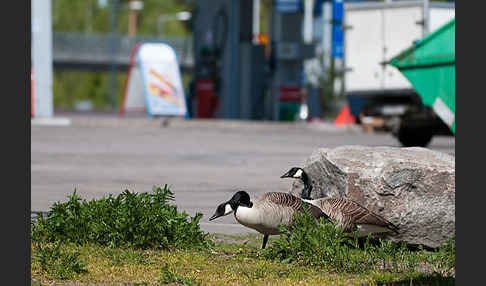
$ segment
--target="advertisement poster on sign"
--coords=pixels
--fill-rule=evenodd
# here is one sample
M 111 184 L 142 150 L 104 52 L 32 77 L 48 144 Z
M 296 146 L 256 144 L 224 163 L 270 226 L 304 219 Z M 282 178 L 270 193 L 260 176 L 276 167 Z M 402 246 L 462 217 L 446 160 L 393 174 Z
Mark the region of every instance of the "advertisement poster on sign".
M 130 66 L 130 73 L 125 90 L 124 103 L 123 101 L 122 112 L 143 108 L 147 112 L 149 116 L 187 116 L 187 110 L 186 103 L 179 66 L 175 52 L 169 45 L 162 43 L 144 43 L 136 47 L 134 64 Z

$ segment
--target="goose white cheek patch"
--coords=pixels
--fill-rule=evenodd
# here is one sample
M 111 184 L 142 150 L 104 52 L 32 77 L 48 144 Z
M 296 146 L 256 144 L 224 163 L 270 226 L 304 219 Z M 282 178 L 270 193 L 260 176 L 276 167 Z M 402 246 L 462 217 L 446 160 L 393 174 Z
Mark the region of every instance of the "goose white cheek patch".
M 293 177 L 296 178 L 300 178 L 302 174 L 302 170 L 298 170 L 294 175 Z
M 233 210 L 229 204 L 226 204 L 225 208 L 225 212 L 224 214 L 225 216 L 228 215 L 233 212 Z

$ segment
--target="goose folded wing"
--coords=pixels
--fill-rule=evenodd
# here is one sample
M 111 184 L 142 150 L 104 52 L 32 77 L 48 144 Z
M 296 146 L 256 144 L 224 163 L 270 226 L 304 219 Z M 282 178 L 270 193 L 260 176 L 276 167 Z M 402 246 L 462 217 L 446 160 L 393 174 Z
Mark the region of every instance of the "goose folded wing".
M 321 209 L 309 203 L 303 201 L 299 198 L 287 193 L 270 192 L 265 194 L 261 198 L 262 201 L 266 201 L 277 205 L 291 208 L 295 211 L 303 212 L 303 205 L 308 206 L 313 217 L 318 218 L 322 217 L 329 218 L 325 213 L 323 213 Z
M 398 227 L 392 223 L 381 216 L 373 212 L 356 202 L 351 200 L 340 198 L 342 199 L 335 199 L 334 203 L 337 207 L 336 209 L 341 212 L 342 222 L 351 222 L 355 225 L 364 224 L 380 226 L 388 229 L 398 233 Z

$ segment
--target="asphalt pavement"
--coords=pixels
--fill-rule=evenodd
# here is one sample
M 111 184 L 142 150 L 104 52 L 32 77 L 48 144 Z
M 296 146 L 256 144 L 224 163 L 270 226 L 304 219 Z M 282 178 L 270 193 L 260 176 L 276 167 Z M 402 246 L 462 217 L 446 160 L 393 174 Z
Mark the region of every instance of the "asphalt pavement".
M 229 199 L 238 190 L 246 190 L 252 197 L 270 191 L 288 192 L 293 181 L 279 177 L 292 166 L 300 166 L 313 151 L 322 147 L 330 148 L 345 145 L 386 146 L 400 147 L 400 143 L 388 133 L 365 134 L 358 126 L 336 127 L 329 123 L 290 123 L 222 120 L 200 120 L 132 118 L 122 119 L 112 116 L 69 116 L 70 124 L 50 124 L 33 122 L 31 129 L 31 211 L 47 211 L 55 201 L 67 201 L 67 196 L 76 189 L 80 196 L 89 200 L 109 194 L 118 194 L 127 189 L 137 192 L 150 192 L 154 184 L 162 187 L 167 183 L 175 194 L 177 207 L 193 216 L 197 211 L 202 213 L 201 227 L 207 232 L 232 234 L 252 231 L 237 224 L 232 215 L 211 222 L 207 221 L 218 204 Z M 455 137 L 435 136 L 428 148 L 455 155 Z

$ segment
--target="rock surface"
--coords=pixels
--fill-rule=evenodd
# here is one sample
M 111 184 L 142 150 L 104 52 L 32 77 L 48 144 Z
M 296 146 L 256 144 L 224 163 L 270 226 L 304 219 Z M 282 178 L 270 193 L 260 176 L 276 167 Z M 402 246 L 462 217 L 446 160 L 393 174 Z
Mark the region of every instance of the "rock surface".
M 385 234 L 380 237 L 399 242 L 403 241 L 412 245 L 422 245 L 433 248 L 439 247 L 451 237 L 455 235 L 455 157 L 447 154 L 418 147 L 407 148 L 387 147 L 344 146 L 332 149 L 321 148 L 314 152 L 305 162 L 303 167 L 314 185 L 311 195 L 313 199 L 325 197 L 344 197 L 354 200 L 400 227 L 400 234 Z M 290 193 L 300 197 L 303 184 L 297 180 L 292 183 Z

